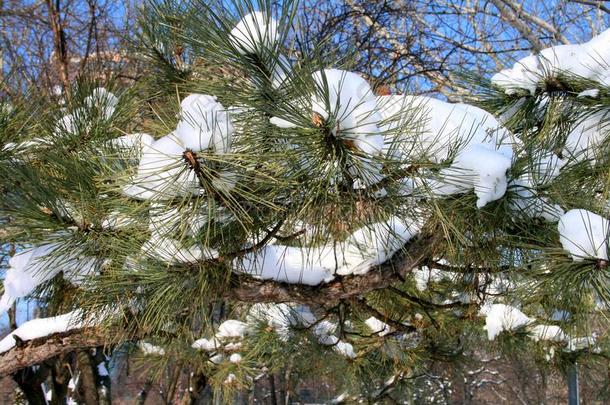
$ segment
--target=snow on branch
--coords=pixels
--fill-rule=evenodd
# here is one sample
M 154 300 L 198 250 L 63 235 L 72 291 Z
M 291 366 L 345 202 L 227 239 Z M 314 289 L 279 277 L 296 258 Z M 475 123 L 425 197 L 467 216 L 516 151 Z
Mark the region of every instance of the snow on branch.
M 610 232 L 610 222 L 601 216 L 583 209 L 574 209 L 569 211 L 561 217 L 558 225 L 558 229 L 561 243 L 564 249 L 569 252 L 575 261 L 581 261 L 587 258 L 593 258 L 608 261 L 608 252 L 609 250 L 608 239 Z
M 403 279 L 405 275 L 421 264 L 430 254 L 431 243 L 430 239 L 423 237 L 416 237 L 411 240 L 400 250 L 389 259 L 378 265 L 371 266 L 370 270 L 360 275 L 354 275 L 340 276 L 327 283 L 314 286 L 284 283 L 268 280 L 257 280 L 247 275 L 234 274 L 234 287 L 225 292 L 225 296 L 239 301 L 256 303 L 265 302 L 291 302 L 328 305 L 333 302 L 358 296 L 376 290 L 384 288 Z
M 19 342 L 32 340 L 41 338 L 58 333 L 64 333 L 76 329 L 81 329 L 84 325 L 80 318 L 82 314 L 78 310 L 54 317 L 34 319 L 26 322 L 10 333 L 0 341 L 0 354 L 5 352 L 16 346 Z
M 46 331 L 51 333 L 45 335 L 38 333 L 29 333 L 23 335 L 30 337 L 16 345 L 13 333 L 7 337 L 13 341 L 13 345 L 0 354 L 0 377 L 11 375 L 23 368 L 38 364 L 55 357 L 75 350 L 95 347 L 104 345 L 108 339 L 91 328 L 74 328 L 61 331 L 60 328 L 48 328 Z M 3 345 L 6 347 L 10 346 L 10 340 Z
M 397 218 L 360 228 L 338 246 L 325 246 L 317 248 L 301 248 L 277 245 L 269 245 L 257 251 L 249 253 L 242 258 L 236 259 L 233 266 L 235 271 L 263 279 L 289 283 L 316 285 L 333 280 L 337 275 L 364 274 L 374 267 L 386 261 L 419 231 L 419 226 L 415 223 L 409 224 Z
M 504 89 L 507 94 L 512 94 L 522 89 L 533 95 L 536 91 L 539 82 L 547 78 L 555 78 L 561 74 L 568 74 L 599 82 L 603 86 L 610 84 L 610 28 L 599 35 L 594 37 L 588 42 L 581 44 L 560 45 L 544 49 L 538 54 L 533 54 L 521 59 L 511 68 L 503 70 L 492 77 L 492 82 Z

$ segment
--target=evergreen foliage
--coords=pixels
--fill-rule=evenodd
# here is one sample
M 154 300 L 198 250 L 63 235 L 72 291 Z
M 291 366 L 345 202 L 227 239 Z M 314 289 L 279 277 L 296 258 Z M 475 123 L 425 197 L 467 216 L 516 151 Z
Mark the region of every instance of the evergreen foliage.
M 75 310 L 96 333 L 107 335 L 109 345 L 143 352 L 157 376 L 172 362 L 206 377 L 218 397 L 229 401 L 261 374 L 290 368 L 293 378 L 331 378 L 350 399 L 380 400 L 390 389 L 426 397 L 418 379 L 435 362 L 464 364 L 491 332 L 489 321 L 495 304 L 518 308 L 528 318 L 517 327 L 503 323 L 493 345 L 499 351 L 526 351 L 544 368 L 608 358 L 607 312 L 610 296 L 607 242 L 597 254 L 577 260 L 562 245 L 557 223 L 569 209 L 584 209 L 608 219 L 609 168 L 607 131 L 610 91 L 603 83 L 567 73 L 540 79 L 535 92 L 507 92 L 497 84 L 465 74 L 462 83 L 473 106 L 454 107 L 407 96 L 376 96 L 363 78 L 348 71 L 349 60 L 338 61 L 303 44 L 294 2 L 249 1 L 221 2 L 150 2 L 141 13 L 137 54 L 150 71 L 146 79 L 131 88 L 79 80 L 62 103 L 36 96 L 0 108 L 0 212 L 3 244 L 15 246 L 18 258 L 36 248 L 33 260 L 20 266 L 38 281 L 13 298 L 36 298 L 51 316 Z M 576 153 L 566 147 L 570 135 L 592 117 L 604 140 Z M 535 332 L 537 324 L 560 327 L 564 337 Z M 185 148 L 182 132 L 194 136 L 200 147 Z M 250 18 L 242 37 L 233 29 Z M 217 98 L 187 99 L 192 94 L 212 95 Z M 505 159 L 509 170 L 495 169 Z M 582 96 L 583 91 L 593 89 L 595 96 Z

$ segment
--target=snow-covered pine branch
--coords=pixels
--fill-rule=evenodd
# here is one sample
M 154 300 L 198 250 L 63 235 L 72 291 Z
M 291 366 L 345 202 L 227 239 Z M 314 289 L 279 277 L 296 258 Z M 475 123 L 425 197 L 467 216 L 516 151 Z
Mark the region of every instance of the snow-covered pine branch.
M 501 104 L 498 109 L 413 95 L 375 95 L 369 77 L 334 67 L 338 63 L 303 47 L 297 52 L 287 44 L 298 42 L 300 33 L 291 24 L 292 8 L 250 3 L 221 12 L 206 4 L 178 25 L 165 27 L 205 64 L 192 62 L 193 76 L 177 87 L 175 100 L 156 96 L 169 89 L 111 89 L 76 84 L 70 102 L 4 142 L 0 156 L 2 226 L 16 248 L 5 275 L 1 310 L 6 311 L 15 301 L 32 297 L 72 312 L 23 325 L 12 334 L 28 341 L 70 330 L 64 318 L 75 312 L 100 320 L 100 334 L 108 324 L 125 329 L 126 339 L 147 335 L 137 348 L 149 357 L 190 359 L 211 375 L 217 391 L 246 386 L 256 374 L 303 354 L 330 359 L 353 377 L 372 365 L 385 367 L 377 377 L 401 375 L 401 382 L 439 356 L 459 356 L 454 339 L 523 339 L 532 345 L 549 345 L 573 356 L 601 351 L 603 345 L 573 320 L 607 309 L 608 229 L 608 113 L 607 65 L 598 60 L 610 47 L 608 30 L 585 44 L 549 48 L 494 76 L 486 96 Z M 561 92 L 540 83 L 584 79 L 598 92 Z M 0 343 L 10 355 L 13 342 L 10 336 Z M 148 48 L 159 50 L 158 38 L 149 38 Z M 570 316 L 555 319 L 552 314 L 570 309 Z M 574 282 L 574 290 L 566 291 L 564 281 Z M 493 105 L 481 95 L 481 106 Z M 152 17 L 163 8 L 151 8 Z

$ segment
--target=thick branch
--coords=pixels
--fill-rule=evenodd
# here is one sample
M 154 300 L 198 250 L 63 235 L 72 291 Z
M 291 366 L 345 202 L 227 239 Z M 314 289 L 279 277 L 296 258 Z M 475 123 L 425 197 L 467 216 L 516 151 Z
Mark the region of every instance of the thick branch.
M 405 275 L 424 261 L 430 254 L 430 240 L 425 238 L 415 238 L 404 246 L 403 250 L 386 262 L 373 268 L 366 274 L 339 277 L 328 283 L 313 287 L 308 286 L 256 280 L 248 276 L 234 275 L 234 288 L 229 289 L 224 293 L 224 297 L 246 302 L 297 302 L 327 306 L 341 300 L 352 299 L 372 291 L 385 288 L 404 279 Z M 0 356 L 0 377 L 12 374 L 25 367 L 41 363 L 56 356 L 80 349 L 101 346 L 106 343 L 106 339 L 92 328 L 85 328 L 34 339 L 10 350 Z
M 22 368 L 41 363 L 52 358 L 78 349 L 82 349 L 104 345 L 105 339 L 101 334 L 96 334 L 95 330 L 91 328 L 85 329 L 76 329 L 68 332 L 46 336 L 25 342 L 22 346 L 16 347 L 0 355 L 0 377 L 2 377 L 13 374 Z
M 388 261 L 371 269 L 368 273 L 361 275 L 339 276 L 331 282 L 317 286 L 310 286 L 255 280 L 248 276 L 236 275 L 234 281 L 235 287 L 227 291 L 223 296 L 246 302 L 294 302 L 325 305 L 333 304 L 338 301 L 357 297 L 372 291 L 384 288 L 402 280 L 406 274 L 416 267 L 428 256 L 430 248 L 430 241 L 425 238 L 416 238 L 406 244 L 403 249 Z

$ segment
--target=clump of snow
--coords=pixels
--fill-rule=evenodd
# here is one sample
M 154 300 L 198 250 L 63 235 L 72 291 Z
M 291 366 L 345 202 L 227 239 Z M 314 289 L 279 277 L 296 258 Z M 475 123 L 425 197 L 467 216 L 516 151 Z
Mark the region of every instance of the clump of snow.
M 231 31 L 230 36 L 230 40 L 237 50 L 242 54 L 251 54 L 260 53 L 263 49 L 272 47 L 274 43 L 278 40 L 278 22 L 270 16 L 258 11 L 255 11 L 244 16 Z
M 386 261 L 419 231 L 420 224 L 415 221 L 406 222 L 396 217 L 391 217 L 386 221 L 373 224 L 357 230 L 345 240 L 340 243 L 326 246 L 311 248 L 304 248 L 276 245 L 269 245 L 254 252 L 247 253 L 244 257 L 234 260 L 233 267 L 235 272 L 248 274 L 261 279 L 300 284 L 313 285 L 331 281 L 337 275 L 363 274 L 378 265 Z
M 572 317 L 571 313 L 565 310 L 558 309 L 554 309 L 550 319 L 553 321 L 562 322 L 564 322 L 569 321 Z
M 54 134 L 57 136 L 64 134 L 76 135 L 80 129 L 87 131 L 91 128 L 90 124 L 84 122 L 90 117 L 93 110 L 100 111 L 104 119 L 110 119 L 114 112 L 119 101 L 115 95 L 104 88 L 99 87 L 93 90 L 91 94 L 84 99 L 85 108 L 75 108 L 71 113 L 67 114 L 58 120 L 56 124 Z
M 581 350 L 590 349 L 597 350 L 596 344 L 596 340 L 595 336 L 585 336 L 583 337 L 575 337 L 569 338 L 567 342 L 567 347 L 563 350 L 567 352 L 572 352 Z
M 243 338 L 248 333 L 249 329 L 249 325 L 241 321 L 235 320 L 227 320 L 220 325 L 216 334 L 216 338 Z
M 220 192 L 228 193 L 230 191 L 234 189 L 238 179 L 238 177 L 236 173 L 230 170 L 219 170 L 217 175 L 212 178 L 211 182 L 214 189 Z
M 145 133 L 134 133 L 132 134 L 127 134 L 111 140 L 110 142 L 114 147 L 122 149 L 133 150 L 137 152 L 137 157 L 140 158 L 143 150 L 145 147 L 150 146 L 154 142 L 154 138 L 150 135 Z
M 13 150 L 20 151 L 25 150 L 31 147 L 48 144 L 49 142 L 48 140 L 41 138 L 35 138 L 31 140 L 25 141 L 19 143 L 9 142 L 4 145 L 3 150 Z
M 154 345 L 150 343 L 142 341 L 141 340 L 138 344 L 138 346 L 144 355 L 152 355 L 161 356 L 165 355 L 165 351 L 162 347 Z
M 181 103 L 181 107 L 180 120 L 177 125 L 175 133 L 180 139 L 185 148 L 189 149 L 195 152 L 209 149 L 219 153 L 224 153 L 228 151 L 231 143 L 231 137 L 234 131 L 233 125 L 227 113 L 222 105 L 217 101 L 216 97 L 202 94 L 191 94 L 184 99 Z
M 454 155 L 453 161 L 449 167 L 440 171 L 437 180 L 429 181 L 427 186 L 435 195 L 448 195 L 466 192 L 473 190 L 477 196 L 477 207 L 481 207 L 504 196 L 507 186 L 506 172 L 511 166 L 513 154 L 512 145 L 518 143 L 517 139 L 499 123 L 495 117 L 480 108 L 464 104 L 453 104 L 426 97 L 400 96 L 381 96 L 377 98 L 377 106 L 383 119 L 382 128 L 387 131 L 388 139 L 385 144 L 391 145 L 386 154 L 405 160 L 426 158 L 435 163 L 445 162 Z M 409 134 L 396 133 L 406 122 L 421 122 L 420 128 L 413 128 Z M 408 192 L 421 186 L 417 184 L 404 184 Z
M 347 392 L 343 392 L 343 393 L 334 398 L 330 401 L 330 404 L 343 404 L 349 398 L 349 394 Z
M 512 194 L 509 200 L 509 207 L 518 216 L 526 216 L 530 218 L 542 218 L 549 222 L 557 222 L 564 213 L 563 209 L 559 205 L 551 203 L 548 198 L 540 196 L 538 191 L 538 187 L 546 185 L 557 177 L 564 166 L 566 162 L 553 153 L 549 152 L 542 152 L 532 158 L 532 163 L 521 176 L 511 181 L 508 187 Z
M 377 265 L 384 263 L 418 233 L 421 227 L 421 223 L 415 220 L 405 221 L 397 217 L 390 217 L 387 221 L 375 223 L 361 228 L 352 233 L 344 242 L 342 248 L 342 259 L 339 263 L 344 265 L 337 269 L 336 273 L 340 275 L 355 274 L 364 274 Z
M 599 95 L 599 89 L 588 89 L 580 92 L 577 96 L 579 98 L 589 97 L 590 98 L 597 98 Z
M 312 99 L 312 107 L 314 112 L 318 114 L 325 120 L 333 120 L 335 124 L 333 134 L 345 140 L 353 141 L 355 146 L 363 152 L 369 155 L 378 154 L 383 150 L 384 138 L 380 133 L 379 124 L 381 117 L 377 110 L 376 100 L 368 82 L 356 73 L 335 69 L 327 69 L 313 73 L 313 77 L 317 88 L 316 94 Z
M 90 96 L 86 97 L 84 101 L 87 106 L 91 109 L 96 108 L 100 109 L 102 112 L 104 117 L 108 119 L 112 116 L 119 102 L 119 99 L 115 95 L 104 88 L 100 87 L 93 90 Z
M 109 374 L 106 366 L 104 362 L 100 362 L 97 366 L 98 374 L 99 377 L 105 377 L 109 376 Z
M 60 270 L 56 267 L 46 271 L 38 266 L 34 266 L 34 263 L 55 249 L 55 245 L 44 245 L 38 248 L 27 249 L 17 253 L 9 260 L 9 268 L 6 273 L 4 280 L 4 294 L 0 302 L 2 312 L 6 311 L 12 304 L 16 298 L 25 296 L 32 292 L 38 285 L 54 277 Z
M 385 144 L 392 144 L 402 159 L 427 157 L 431 162 L 438 163 L 448 160 L 453 150 L 462 149 L 471 144 L 487 144 L 490 149 L 495 150 L 508 157 L 512 156 L 512 144 L 518 141 L 498 121 L 493 115 L 477 107 L 461 103 L 450 103 L 428 97 L 394 95 L 376 97 L 377 107 L 383 119 L 382 127 L 392 139 Z M 404 134 L 395 132 L 398 128 L 412 122 L 419 122 L 418 127 L 414 128 L 411 133 Z
M 101 227 L 104 229 L 120 229 L 129 227 L 137 225 L 137 220 L 130 216 L 126 215 L 121 212 L 117 210 L 114 210 L 109 213 L 107 217 L 102 220 Z
M 523 176 L 523 178 L 533 184 L 546 184 L 555 179 L 560 174 L 560 170 L 565 166 L 566 162 L 555 154 L 547 151 L 540 152 L 532 158 L 532 164 L 528 171 Z
M 337 69 L 326 69 L 312 73 L 315 89 L 313 94 L 305 96 L 298 100 L 296 105 L 303 110 L 312 110 L 307 115 L 311 114 L 314 125 L 318 126 L 325 122 L 330 126 L 332 135 L 343 142 L 348 148 L 357 152 L 353 164 L 346 169 L 355 180 L 353 188 L 364 188 L 379 181 L 381 177 L 381 165 L 369 158 L 373 156 L 380 156 L 383 151 L 385 141 L 379 126 L 381 117 L 376 105 L 376 100 L 369 84 L 359 74 Z M 269 122 L 281 128 L 293 128 L 297 126 L 298 119 L 272 117 Z
M 374 317 L 369 317 L 365 322 L 365 323 L 372 331 L 380 336 L 384 336 L 391 332 L 391 329 L 389 325 L 382 321 Z
M 269 121 L 272 125 L 276 126 L 279 128 L 288 129 L 298 127 L 294 123 L 278 117 L 271 117 Z
M 186 205 L 172 206 L 164 202 L 153 201 L 150 205 L 149 216 L 149 224 L 150 238 L 141 246 L 141 252 L 147 256 L 170 264 L 193 263 L 218 257 L 218 252 L 210 248 L 203 247 L 191 237 L 197 234 L 208 221 L 207 215 L 199 212 L 189 212 L 193 207 Z
M 455 276 L 448 272 L 424 266 L 423 267 L 415 269 L 411 272 L 415 280 L 418 291 L 423 291 L 427 290 L 429 283 L 437 282 L 447 278 L 451 279 Z
M 503 331 L 512 331 L 525 326 L 533 322 L 533 319 L 529 318 L 517 308 L 503 304 L 492 304 L 481 309 L 481 313 L 485 316 L 486 320 L 485 319 L 486 324 L 484 328 L 487 332 L 489 340 L 493 340 Z
M 604 84 L 609 73 L 610 53 L 610 30 L 607 30 L 583 44 L 574 44 L 553 46 L 542 50 L 539 55 L 530 55 L 516 62 L 512 68 L 503 70 L 492 77 L 491 82 L 503 88 L 507 94 L 512 94 L 521 89 L 527 90 L 531 94 L 535 94 L 538 83 L 546 77 L 555 77 L 561 74 L 573 75 L 596 81 Z
M 203 213 L 195 209 L 190 205 L 183 204 L 179 206 L 173 206 L 164 202 L 158 202 L 154 201 L 150 203 L 149 218 L 149 231 L 153 234 L 161 236 L 165 236 L 174 234 L 178 232 L 182 235 L 192 236 L 197 234 L 207 223 L 209 219 L 207 213 Z
M 132 181 L 123 188 L 123 192 L 130 197 L 142 199 L 170 199 L 176 196 L 201 193 L 199 183 L 194 172 L 188 167 L 183 157 L 185 149 L 184 145 L 175 133 L 170 133 L 144 148 L 137 172 Z
M 277 55 L 280 56 L 276 59 L 272 60 L 268 67 L 269 71 L 271 71 L 272 86 L 275 88 L 279 88 L 285 84 L 289 82 L 289 74 L 292 69 L 290 62 L 284 55 Z
M 84 117 L 86 113 L 84 109 L 78 109 L 69 114 L 67 114 L 58 120 L 55 127 L 54 136 L 60 136 L 64 134 L 74 135 L 78 133 L 79 126 Z
M 494 84 L 505 89 L 507 94 L 514 94 L 520 89 L 527 90 L 530 94 L 534 94 L 537 87 L 537 83 L 541 80 L 542 76 L 539 59 L 537 55 L 529 55 L 515 63 L 513 67 L 509 69 L 505 69 L 492 76 L 491 81 Z
M 189 165 L 185 157 L 185 152 L 212 151 L 218 153 L 225 153 L 229 151 L 234 128 L 229 116 L 222 105 L 212 96 L 200 94 L 191 94 L 182 101 L 180 118 L 175 131 L 153 142 L 144 134 L 138 139 L 137 134 L 116 139 L 112 142 L 118 146 L 142 146 L 137 172 L 123 188 L 123 193 L 130 197 L 148 200 L 165 200 L 192 194 L 198 195 L 203 192 L 196 174 Z M 222 191 L 228 192 L 233 188 L 237 180 L 235 173 L 225 170 L 219 170 L 219 177 L 212 180 L 213 186 Z
M 243 258 L 234 260 L 233 266 L 236 272 L 243 273 L 265 280 L 272 280 L 294 284 L 317 285 L 321 283 L 331 281 L 334 277 L 333 272 L 337 265 L 331 250 L 321 251 L 317 249 L 310 249 L 276 245 L 269 245 L 254 252 L 247 253 Z
M 603 260 L 608 260 L 608 237 L 610 229 L 610 224 L 608 220 L 596 214 L 586 210 L 580 209 L 574 209 L 565 213 L 560 219 L 558 225 L 558 229 L 560 237 L 560 241 L 564 249 L 570 253 L 574 261 L 581 261 L 585 258 L 595 258 Z
M 240 341 L 250 332 L 251 325 L 242 321 L 230 319 L 225 321 L 219 325 L 218 329 L 214 337 L 210 339 L 206 338 L 198 339 L 191 344 L 191 348 L 204 351 L 214 355 L 209 360 L 215 364 L 220 364 L 225 358 L 225 354 L 240 349 L 242 344 Z M 230 362 L 240 362 L 241 356 L 235 353 L 228 357 Z
M 317 338 L 320 344 L 332 347 L 334 351 L 343 356 L 350 358 L 355 358 L 356 355 L 352 345 L 339 339 L 337 336 L 333 335 L 337 328 L 337 324 L 327 320 L 323 320 L 314 325 L 312 332 Z
M 245 322 L 234 320 L 227 320 L 220 325 L 213 339 L 203 338 L 192 343 L 191 348 L 204 351 L 214 355 L 209 359 L 215 364 L 220 364 L 228 355 L 228 360 L 233 363 L 239 363 L 242 358 L 239 353 L 227 354 L 240 349 L 242 345 L 241 341 L 251 330 L 256 322 L 263 321 L 268 323 L 276 332 L 282 340 L 287 341 L 291 334 L 291 328 L 310 328 L 312 334 L 319 343 L 326 346 L 331 346 L 337 353 L 354 359 L 355 353 L 352 345 L 339 339 L 334 334 L 338 328 L 337 324 L 328 320 L 317 321 L 309 308 L 305 306 L 294 304 L 268 304 L 260 303 L 252 306 Z M 389 332 L 381 330 L 381 335 Z
M 458 153 L 451 166 L 441 170 L 439 175 L 440 179 L 432 186 L 433 192 L 442 195 L 449 195 L 474 189 L 477 199 L 476 208 L 482 208 L 490 202 L 503 198 L 507 188 L 507 171 L 511 166 L 511 157 L 497 151 L 491 144 L 474 144 L 468 146 Z
M 607 137 L 610 127 L 608 123 L 610 119 L 610 110 L 601 110 L 592 114 L 588 114 L 577 123 L 568 136 L 564 148 L 564 155 L 576 161 L 589 160 L 593 163 L 596 161 L 596 156 L 598 153 L 599 147 Z
M 16 343 L 15 337 L 25 341 L 35 339 L 84 327 L 85 325 L 80 319 L 82 315 L 80 311 L 76 310 L 65 314 L 53 317 L 35 319 L 24 323 L 0 341 L 0 353 L 3 353 L 13 348 Z
M 224 350 L 229 352 L 238 350 L 242 347 L 242 343 L 240 342 L 230 342 L 225 345 L 224 346 Z
M 201 338 L 193 342 L 191 346 L 194 349 L 200 350 L 208 352 L 213 352 L 218 350 L 222 345 L 220 341 L 216 338 L 212 339 Z
M 223 382 L 224 383 L 222 384 L 229 385 L 237 381 L 237 378 L 235 374 L 231 373 L 229 373 L 227 377 Z
M 529 180 L 517 179 L 510 183 L 509 188 L 512 192 L 512 197 L 509 202 L 509 207 L 518 215 L 524 215 L 531 218 L 542 218 L 549 222 L 557 222 L 564 213 L 563 209 L 559 205 L 550 203 L 548 198 L 542 197 L 537 194 L 535 187 Z
M 169 264 L 194 263 L 207 259 L 211 259 L 218 256 L 217 252 L 210 249 L 204 248 L 199 245 L 184 246 L 182 242 L 178 240 L 170 238 L 164 238 L 157 234 L 152 234 L 150 239 L 142 245 L 141 250 L 144 255 L 157 259 Z
M 33 292 L 36 287 L 56 276 L 62 270 L 66 279 L 77 282 L 85 275 L 93 273 L 99 263 L 93 258 L 82 258 L 75 254 L 58 254 L 54 252 L 61 247 L 58 243 L 47 243 L 36 247 L 27 249 L 17 253 L 9 260 L 9 268 L 6 272 L 4 280 L 4 293 L 0 301 L 0 314 L 8 310 L 14 301 L 18 298 L 23 297 Z
M 342 341 L 338 341 L 336 345 L 334 346 L 334 350 L 341 355 L 352 359 L 356 358 L 356 354 L 352 345 L 349 343 Z
M 541 340 L 557 342 L 562 342 L 566 340 L 566 336 L 562 329 L 558 326 L 554 325 L 537 325 L 528 329 L 529 334 L 532 339 L 537 342 Z
M 317 336 L 319 343 L 326 345 L 335 345 L 339 339 L 333 335 L 337 328 L 337 324 L 333 322 L 327 320 L 323 320 L 314 325 L 313 330 L 313 334 Z
M 283 340 L 287 340 L 290 335 L 290 327 L 308 327 L 312 325 L 316 322 L 316 318 L 309 307 L 303 305 L 289 304 L 284 303 L 274 304 L 257 303 L 252 306 L 248 313 L 248 323 L 254 323 L 258 321 L 263 321 L 273 328 L 276 332 Z

